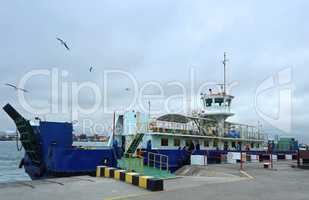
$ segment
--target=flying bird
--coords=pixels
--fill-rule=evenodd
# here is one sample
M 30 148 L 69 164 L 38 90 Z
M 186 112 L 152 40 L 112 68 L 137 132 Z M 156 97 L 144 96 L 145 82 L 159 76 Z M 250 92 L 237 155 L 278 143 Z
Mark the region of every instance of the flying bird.
M 11 87 L 15 89 L 16 89 L 18 88 L 14 85 L 6 83 L 5 85 Z
M 24 92 L 29 93 L 29 91 L 25 89 L 21 88 L 17 88 L 20 90 Z
M 69 52 L 70 49 L 66 43 L 65 41 L 60 38 L 55 38 L 59 41 L 60 41 L 61 44 L 64 45 L 64 46 Z
M 25 89 L 21 88 L 18 87 L 12 84 L 7 83 L 4 85 L 14 88 L 15 90 L 19 90 L 24 92 L 29 93 L 29 91 Z
M 125 88 L 125 91 L 130 91 L 130 88 Z
M 89 71 L 92 72 L 93 68 L 92 66 L 91 68 L 90 66 Z

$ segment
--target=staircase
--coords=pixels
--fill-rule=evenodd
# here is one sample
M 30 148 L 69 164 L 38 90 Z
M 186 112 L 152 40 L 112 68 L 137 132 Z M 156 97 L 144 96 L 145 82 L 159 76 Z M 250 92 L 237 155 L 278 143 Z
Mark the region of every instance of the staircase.
M 8 104 L 3 107 L 3 108 L 6 113 L 13 119 L 20 134 L 20 140 L 23 146 L 26 153 L 34 164 L 40 165 L 41 163 L 41 154 L 40 147 L 37 136 L 34 132 L 34 131 L 29 121 L 27 120 L 23 117 L 9 104 Z
M 125 153 L 128 154 L 134 154 L 136 150 L 143 138 L 144 134 L 142 133 L 136 133 L 127 150 Z

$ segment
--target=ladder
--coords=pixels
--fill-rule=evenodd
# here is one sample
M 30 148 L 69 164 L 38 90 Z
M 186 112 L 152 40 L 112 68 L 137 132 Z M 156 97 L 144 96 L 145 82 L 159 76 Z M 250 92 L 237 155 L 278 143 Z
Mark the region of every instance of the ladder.
M 23 117 L 9 104 L 8 104 L 3 107 L 3 108 L 6 113 L 13 119 L 20 134 L 20 140 L 23 146 L 26 153 L 34 164 L 40 165 L 41 163 L 41 156 L 40 145 L 39 143 L 37 134 L 34 132 L 33 128 L 30 123 L 29 120 L 27 120 Z
M 126 152 L 126 154 L 134 154 L 137 149 L 137 148 L 142 140 L 144 135 L 143 133 L 136 133 L 128 148 Z

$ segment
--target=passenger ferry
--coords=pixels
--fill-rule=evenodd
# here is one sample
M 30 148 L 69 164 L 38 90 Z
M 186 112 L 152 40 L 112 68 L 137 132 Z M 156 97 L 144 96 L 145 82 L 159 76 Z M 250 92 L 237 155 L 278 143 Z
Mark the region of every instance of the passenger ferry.
M 150 164 L 150 155 L 154 155 L 152 161 L 155 168 L 157 164 L 156 159 L 160 159 L 160 169 L 162 166 L 162 158 L 165 158 L 165 168 L 172 172 L 186 164 L 190 164 L 190 159 L 192 155 L 204 155 L 207 159 L 207 163 L 217 163 L 222 161 L 222 157 L 226 156 L 230 152 L 238 152 L 245 151 L 249 154 L 256 155 L 262 155 L 266 153 L 263 147 L 265 142 L 265 138 L 261 128 L 249 125 L 230 122 L 228 118 L 232 116 L 231 107 L 234 96 L 226 92 L 226 78 L 224 78 L 224 83 L 219 91 L 211 89 L 201 95 L 201 99 L 203 107 L 199 112 L 188 114 L 167 114 L 156 117 L 151 117 L 150 113 L 143 113 L 136 111 L 127 111 L 119 115 L 113 124 L 113 134 L 111 135 L 109 145 L 102 148 L 86 148 L 73 145 L 73 122 L 61 122 L 39 121 L 39 124 L 33 125 L 16 110 L 11 104 L 6 104 L 3 108 L 10 118 L 15 122 L 25 154 L 20 163 L 20 167 L 23 167 L 32 179 L 37 179 L 64 176 L 71 176 L 85 174 L 95 175 L 96 166 L 103 165 L 114 167 L 121 167 L 120 164 L 128 155 L 142 154 L 142 162 Z M 224 55 L 224 77 L 225 77 L 226 60 Z M 155 158 L 157 154 L 161 158 Z
M 124 152 L 134 153 L 136 148 L 146 152 L 153 152 L 168 156 L 169 160 L 169 165 L 172 171 L 188 163 L 190 159 L 190 155 L 207 155 L 208 163 L 220 162 L 221 156 L 233 151 L 245 151 L 256 155 L 264 152 L 265 137 L 260 127 L 244 124 L 230 122 L 227 119 L 235 114 L 231 112 L 232 101 L 234 97 L 226 92 L 225 78 L 224 83 L 219 91 L 215 91 L 211 88 L 206 92 L 201 94 L 201 99 L 203 107 L 199 112 L 188 115 L 182 114 L 167 114 L 157 117 L 151 117 L 149 113 L 144 113 L 133 111 L 127 111 L 118 117 L 116 125 L 115 138 L 117 144 L 119 144 Z M 225 76 L 226 58 L 224 54 L 224 78 Z M 134 142 L 135 146 L 131 147 Z

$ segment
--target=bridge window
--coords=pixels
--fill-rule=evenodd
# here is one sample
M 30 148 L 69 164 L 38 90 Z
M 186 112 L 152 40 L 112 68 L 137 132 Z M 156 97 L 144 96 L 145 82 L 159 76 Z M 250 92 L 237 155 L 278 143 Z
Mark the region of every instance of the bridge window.
M 166 138 L 161 138 L 161 146 L 168 146 L 168 139 Z
M 206 99 L 206 107 L 210 107 L 213 101 L 213 99 Z
M 231 104 L 231 99 L 226 99 L 227 105 L 230 106 Z
M 180 139 L 174 139 L 174 146 L 180 146 Z
M 215 103 L 217 103 L 221 106 L 224 100 L 222 99 L 224 98 L 215 98 Z
M 209 147 L 209 140 L 204 140 L 204 145 L 205 147 Z

